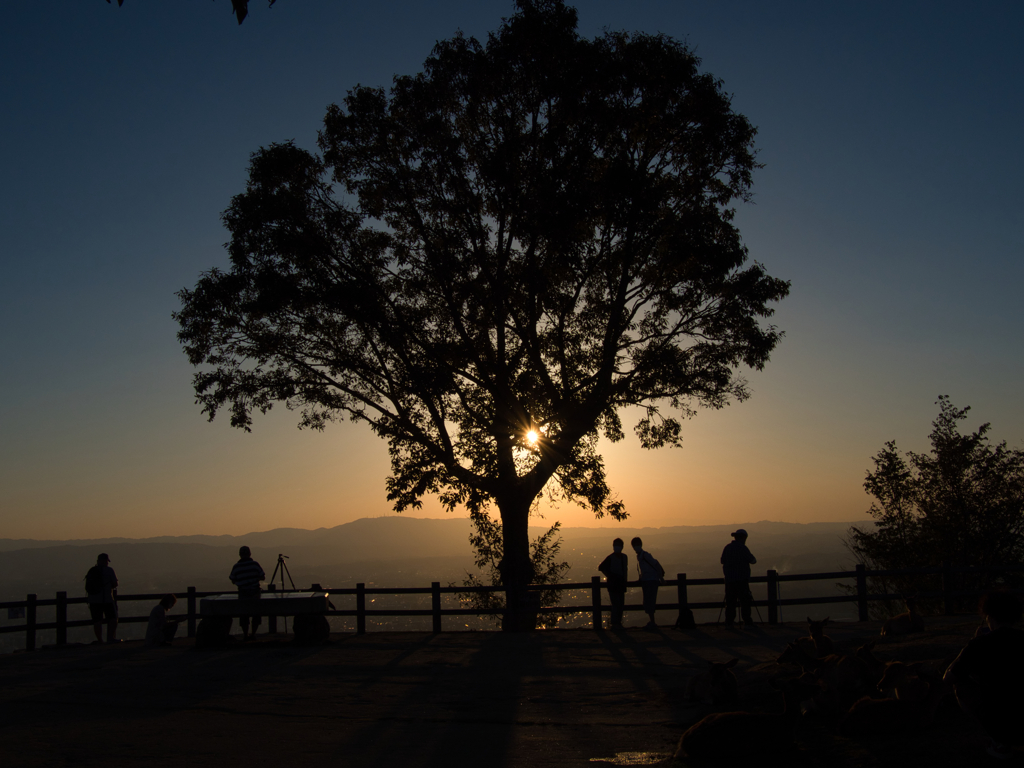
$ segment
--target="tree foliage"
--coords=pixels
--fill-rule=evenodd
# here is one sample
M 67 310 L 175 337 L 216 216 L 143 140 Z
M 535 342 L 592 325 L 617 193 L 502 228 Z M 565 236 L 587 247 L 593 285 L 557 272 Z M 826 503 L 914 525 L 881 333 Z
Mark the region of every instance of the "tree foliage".
M 625 505 L 610 491 L 597 438 L 622 439 L 621 408 L 641 408 L 636 433 L 643 448 L 680 444 L 681 420 L 700 405 L 716 408 L 749 395 L 737 367 L 762 368 L 782 334 L 766 320 L 789 287 L 749 260 L 733 220 L 735 202 L 749 200 L 755 130 L 687 47 L 667 36 L 610 32 L 590 41 L 576 33 L 576 11 L 555 0 L 521 1 L 517 12 L 483 43 L 460 34 L 438 43 L 418 75 L 396 77 L 390 90 L 357 86 L 326 114 L 316 155 L 287 142 L 263 148 L 252 155 L 248 185 L 225 212 L 231 268 L 204 273 L 194 289 L 180 291 L 179 338 L 195 367 L 195 395 L 210 418 L 227 408 L 233 426 L 250 430 L 253 411 L 266 412 L 276 401 L 301 411 L 301 426 L 319 429 L 342 416 L 366 423 L 390 445 L 388 497 L 398 511 L 418 506 L 426 493 L 477 515 L 497 505 L 503 527 L 501 574 L 508 590 L 521 589 L 535 577 L 527 533 L 531 503 L 546 486 L 602 515 L 625 518 Z
M 232 7 L 232 11 L 237 20 L 238 24 L 242 24 L 248 13 L 248 6 L 249 0 L 231 0 Z M 268 6 L 273 6 L 276 0 L 268 0 Z M 119 7 L 123 5 L 124 0 L 116 0 Z M 106 0 L 109 5 L 112 0 Z
M 987 436 L 991 424 L 985 423 L 972 433 L 962 434 L 959 426 L 971 408 L 956 409 L 947 396 L 939 396 L 939 416 L 932 422 L 929 453 L 900 452 L 892 440 L 873 458 L 875 469 L 867 473 L 864 488 L 874 499 L 868 512 L 875 520 L 875 530 L 852 526 L 848 543 L 852 552 L 871 568 L 882 570 L 939 566 L 1020 565 L 1024 560 L 1024 452 L 1007 448 L 1005 441 L 993 446 Z M 908 594 L 927 587 L 927 581 L 916 577 L 889 577 L 877 581 L 884 591 Z M 971 589 L 988 587 L 991 576 L 959 574 L 955 586 Z
M 483 511 L 477 511 L 470 514 L 474 529 L 469 540 L 475 551 L 475 565 L 480 571 L 480 575 L 469 573 L 461 586 L 468 588 L 487 586 L 503 586 L 501 567 L 504 545 L 501 524 Z M 557 560 L 561 545 L 558 535 L 560 523 L 556 522 L 530 543 L 530 558 L 534 573 L 530 583 L 535 587 L 559 584 L 563 575 L 571 568 L 569 563 Z M 470 590 L 456 594 L 463 605 L 471 608 L 488 610 L 501 608 L 502 604 L 494 592 Z M 558 604 L 561 600 L 561 591 L 554 589 L 540 589 L 537 595 L 537 607 Z M 537 618 L 541 626 L 555 625 L 563 616 L 544 614 Z

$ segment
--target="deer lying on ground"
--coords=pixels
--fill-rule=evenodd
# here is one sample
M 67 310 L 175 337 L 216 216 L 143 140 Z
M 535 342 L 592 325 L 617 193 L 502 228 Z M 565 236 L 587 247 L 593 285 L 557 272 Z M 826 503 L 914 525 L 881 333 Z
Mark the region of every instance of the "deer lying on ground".
M 915 702 L 924 702 L 928 697 L 937 679 L 934 675 L 929 674 L 922 663 L 905 664 L 901 662 L 895 661 L 887 664 L 882 677 L 878 684 L 878 690 L 897 700 Z
M 737 703 L 739 696 L 738 682 L 732 669 L 738 662 L 738 658 L 734 658 L 724 663 L 709 661 L 707 671 L 696 675 L 690 679 L 687 690 L 687 696 L 690 700 L 701 701 L 719 706 Z
M 818 657 L 823 657 L 835 652 L 833 641 L 822 632 L 829 621 L 828 617 L 821 621 L 812 621 L 808 616 L 809 634 L 812 640 L 815 653 Z
M 915 724 L 912 708 L 908 702 L 889 698 L 875 698 L 865 696 L 853 703 L 843 718 L 839 728 L 844 736 L 859 739 L 882 738 L 909 733 Z
M 893 635 L 900 635 L 924 631 L 924 620 L 916 611 L 916 601 L 912 598 L 907 598 L 905 602 L 907 611 L 887 619 L 883 624 L 880 634 L 884 636 Z
M 793 733 L 800 714 L 799 704 L 819 688 L 817 681 L 802 676 L 783 681 L 769 681 L 770 685 L 783 694 L 784 704 L 782 714 L 774 714 L 740 711 L 717 713 L 707 716 L 689 728 L 681 737 L 675 756 L 681 760 L 684 756 L 732 765 L 736 758 L 770 758 L 774 753 L 787 752 L 794 747 Z
M 821 621 L 814 621 L 807 617 L 809 634 L 794 641 L 797 646 L 806 653 L 816 656 L 821 657 L 834 653 L 834 645 L 831 639 L 823 633 L 824 628 L 829 621 L 829 617 Z
M 814 675 L 825 684 L 825 694 L 816 697 L 819 707 L 836 708 L 855 699 L 869 687 L 870 674 L 864 661 L 854 656 L 831 654 L 818 659 L 791 642 L 776 661 L 780 664 L 794 664 L 800 667 L 803 673 Z
M 870 641 L 856 649 L 855 656 L 863 661 L 869 674 L 869 682 L 871 686 L 875 686 L 881 679 L 885 670 L 886 664 L 876 657 L 873 652 L 875 645 L 875 641 Z
M 821 658 L 817 658 L 807 653 L 791 642 L 776 661 L 780 664 L 796 664 L 805 673 L 812 673 L 820 678 L 831 687 L 839 689 L 848 688 L 863 688 L 867 685 L 868 672 L 865 662 L 858 657 L 839 654 L 830 654 Z
M 874 699 L 866 696 L 854 703 L 844 718 L 841 728 L 844 735 L 859 738 L 886 737 L 905 734 L 910 731 L 923 729 L 930 725 L 948 690 L 941 676 L 926 669 L 922 663 L 904 664 L 900 662 L 890 662 L 886 667 L 877 689 L 889 694 L 886 698 Z

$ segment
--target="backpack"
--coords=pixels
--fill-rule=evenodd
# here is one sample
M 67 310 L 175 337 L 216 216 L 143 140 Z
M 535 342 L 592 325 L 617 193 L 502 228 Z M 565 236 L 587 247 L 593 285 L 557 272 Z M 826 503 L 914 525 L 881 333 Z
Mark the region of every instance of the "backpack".
M 85 588 L 88 595 L 92 595 L 101 594 L 104 589 L 104 571 L 101 566 L 97 565 L 91 568 L 87 573 L 85 579 Z
M 657 560 L 654 560 L 653 562 L 658 572 L 660 580 L 664 580 L 666 575 L 666 571 Z
M 658 561 L 651 556 L 648 552 L 644 551 L 644 557 L 648 563 L 655 567 L 659 580 L 664 580 L 666 573 L 664 569 Z M 638 561 L 637 567 L 639 572 L 640 568 Z

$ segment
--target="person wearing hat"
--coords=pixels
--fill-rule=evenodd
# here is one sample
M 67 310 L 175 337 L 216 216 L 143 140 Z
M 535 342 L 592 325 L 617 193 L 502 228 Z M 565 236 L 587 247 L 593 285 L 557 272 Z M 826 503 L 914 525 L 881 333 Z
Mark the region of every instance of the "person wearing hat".
M 754 623 L 751 617 L 751 609 L 752 595 L 749 588 L 749 580 L 751 575 L 750 566 L 757 561 L 746 546 L 747 532 L 742 528 L 730 534 L 734 540 L 725 547 L 720 560 L 724 572 L 726 609 L 725 613 L 726 627 L 732 627 L 735 619 L 737 602 L 740 604 L 742 619 L 745 627 L 753 627 Z
M 102 624 L 105 618 L 107 625 L 107 642 L 112 644 L 120 641 L 116 638 L 117 620 L 116 593 L 118 581 L 114 571 L 109 565 L 110 559 L 106 553 L 100 553 L 97 558 L 97 564 L 90 569 L 86 576 L 86 589 L 89 608 L 94 624 L 94 631 L 97 643 L 102 643 Z

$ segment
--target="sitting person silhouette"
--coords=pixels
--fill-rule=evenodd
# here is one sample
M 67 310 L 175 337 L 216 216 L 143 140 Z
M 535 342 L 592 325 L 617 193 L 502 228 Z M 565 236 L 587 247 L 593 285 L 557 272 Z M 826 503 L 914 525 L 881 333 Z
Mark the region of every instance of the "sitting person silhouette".
M 1024 745 L 1024 706 L 1020 694 L 1024 681 L 1024 630 L 1014 627 L 1023 612 L 1020 600 L 1009 592 L 996 591 L 984 596 L 980 608 L 991 632 L 977 636 L 969 642 L 945 672 L 944 679 L 952 684 L 960 707 L 983 733 L 988 754 L 997 758 L 1008 758 L 1011 752 L 1010 745 Z
M 178 617 L 168 618 L 167 613 L 177 602 L 176 595 L 169 594 L 164 596 L 152 610 L 149 619 L 145 640 L 145 646 L 153 646 L 166 645 L 171 643 L 176 632 L 179 619 Z

